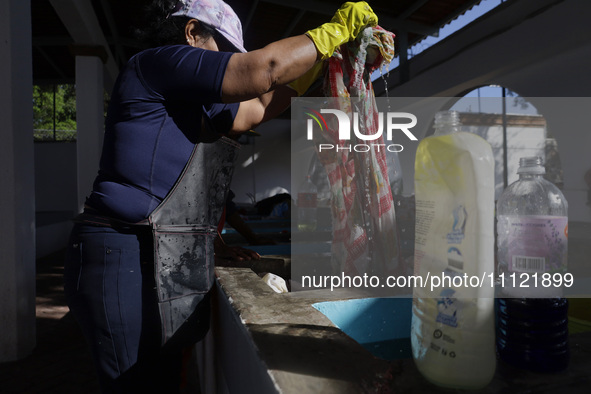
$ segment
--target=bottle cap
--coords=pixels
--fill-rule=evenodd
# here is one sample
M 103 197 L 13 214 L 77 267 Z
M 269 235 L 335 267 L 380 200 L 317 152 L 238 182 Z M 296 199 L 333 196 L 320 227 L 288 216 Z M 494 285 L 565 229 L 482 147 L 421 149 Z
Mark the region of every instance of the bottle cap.
M 519 168 L 517 171 L 518 174 L 524 173 L 537 174 L 545 174 L 545 168 L 543 165 L 543 159 L 539 156 L 532 157 L 526 157 L 520 158 L 520 163 Z
M 460 121 L 459 112 L 455 111 L 441 111 L 436 113 L 435 118 L 435 123 L 436 125 L 441 124 L 451 124 L 456 125 L 460 123 Z

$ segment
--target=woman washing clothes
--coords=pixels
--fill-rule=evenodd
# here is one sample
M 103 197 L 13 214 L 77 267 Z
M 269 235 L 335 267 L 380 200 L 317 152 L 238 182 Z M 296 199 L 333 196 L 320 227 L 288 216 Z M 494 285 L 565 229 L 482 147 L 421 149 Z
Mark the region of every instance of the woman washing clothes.
M 173 393 L 179 391 L 182 349 L 201 339 L 209 327 L 209 292 L 213 283 L 214 241 L 229 185 L 238 146 L 232 138 L 279 114 L 288 106 L 294 91 L 304 92 L 312 80 L 303 75 L 320 61 L 329 57 L 336 47 L 356 37 L 365 26 L 377 25 L 377 18 L 367 3 L 344 3 L 330 22 L 301 35 L 281 40 L 251 52 L 245 52 L 240 21 L 232 9 L 221 0 L 181 0 L 177 1 L 153 1 L 144 37 L 152 39 L 151 47 L 135 55 L 122 70 L 115 84 L 106 118 L 104 144 L 98 173 L 83 213 L 77 218 L 67 250 L 65 270 L 65 289 L 69 307 L 79 323 L 91 349 L 102 391 L 108 393 L 131 392 L 154 392 Z

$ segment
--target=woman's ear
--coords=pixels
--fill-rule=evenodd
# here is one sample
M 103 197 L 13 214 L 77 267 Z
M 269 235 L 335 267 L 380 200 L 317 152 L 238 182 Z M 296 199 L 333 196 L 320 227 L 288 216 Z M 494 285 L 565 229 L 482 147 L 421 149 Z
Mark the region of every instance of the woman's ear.
M 190 19 L 187 23 L 185 27 L 185 37 L 189 45 L 193 47 L 214 51 L 219 51 L 217 43 L 213 37 L 201 22 L 195 19 Z
M 200 30 L 199 21 L 195 19 L 191 19 L 186 23 L 185 30 L 185 36 L 188 44 L 192 46 L 196 46 L 195 45 L 198 41 L 199 32 Z

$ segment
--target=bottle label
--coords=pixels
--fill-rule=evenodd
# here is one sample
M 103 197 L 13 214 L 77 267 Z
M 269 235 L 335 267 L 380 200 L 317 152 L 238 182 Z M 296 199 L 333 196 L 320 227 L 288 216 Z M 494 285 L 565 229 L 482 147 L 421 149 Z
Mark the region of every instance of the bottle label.
M 317 194 L 315 193 L 305 193 L 301 192 L 297 194 L 298 207 L 301 208 L 316 208 L 317 206 Z
M 499 234 L 507 234 L 508 245 L 508 268 L 510 272 L 543 273 L 565 272 L 567 267 L 568 217 L 546 216 L 502 216 L 498 222 Z
M 438 322 L 454 328 L 458 327 L 458 312 L 461 312 L 461 308 L 459 305 L 458 299 L 454 297 L 455 291 L 452 289 L 446 289 L 441 292 L 441 298 L 437 298 L 437 311 L 438 309 L 436 320 Z

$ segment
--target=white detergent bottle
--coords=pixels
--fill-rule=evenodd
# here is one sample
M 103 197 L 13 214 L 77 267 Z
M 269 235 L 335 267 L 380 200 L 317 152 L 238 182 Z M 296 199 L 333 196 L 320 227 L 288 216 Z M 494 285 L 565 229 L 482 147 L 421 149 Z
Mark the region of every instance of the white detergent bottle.
M 477 389 L 486 386 L 492 379 L 496 366 L 494 320 L 494 289 L 491 283 L 494 271 L 494 160 L 491 147 L 481 136 L 460 131 L 459 113 L 453 111 L 437 112 L 435 119 L 435 134 L 422 140 L 418 146 L 415 164 L 416 225 L 415 232 L 415 275 L 422 277 L 425 283 L 413 289 L 413 311 L 411 331 L 412 354 L 417 368 L 426 379 L 439 386 L 462 389 Z

